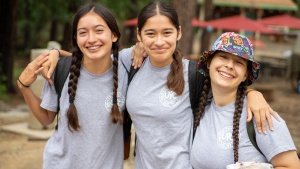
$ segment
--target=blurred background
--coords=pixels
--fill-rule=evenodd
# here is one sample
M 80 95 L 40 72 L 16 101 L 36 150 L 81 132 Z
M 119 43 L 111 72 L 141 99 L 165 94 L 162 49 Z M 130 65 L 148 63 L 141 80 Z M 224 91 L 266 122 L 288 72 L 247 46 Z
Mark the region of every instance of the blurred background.
M 174 5 L 178 13 L 183 32 L 183 36 L 179 43 L 179 47 L 188 59 L 198 60 L 204 50 L 208 50 L 219 35 L 226 31 L 232 31 L 244 34 L 251 39 L 255 50 L 255 59 L 261 63 L 261 74 L 257 82 L 253 87 L 262 92 L 274 110 L 280 113 L 287 123 L 297 148 L 300 149 L 300 134 L 297 130 L 300 126 L 300 109 L 299 105 L 300 97 L 300 13 L 300 0 L 165 0 Z M 91 1 L 85 0 L 38 0 L 0 0 L 0 7 L 0 140 L 0 169 L 15 168 L 26 169 L 41 168 L 42 160 L 42 154 L 45 143 L 53 131 L 53 126 L 43 128 L 35 121 L 16 86 L 16 79 L 30 61 L 42 52 L 53 47 L 70 50 L 71 23 L 75 12 L 82 5 Z M 150 0 L 96 0 L 92 1 L 101 4 L 111 9 L 116 17 L 122 34 L 121 39 L 121 48 L 128 47 L 136 43 L 136 26 L 138 13 Z M 40 78 L 32 87 L 38 95 L 44 80 Z M 133 168 L 133 156 L 125 164 L 127 168 Z M 17 159 L 18 163 L 12 161 Z

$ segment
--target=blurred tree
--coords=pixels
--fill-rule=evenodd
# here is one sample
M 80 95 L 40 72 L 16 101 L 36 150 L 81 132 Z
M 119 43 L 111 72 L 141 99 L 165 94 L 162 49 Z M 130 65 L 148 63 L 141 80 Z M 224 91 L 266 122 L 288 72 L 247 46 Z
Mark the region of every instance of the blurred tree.
M 193 34 L 193 28 L 191 24 L 187 24 L 187 23 L 191 23 L 192 19 L 195 15 L 196 9 L 196 1 L 198 0 L 173 0 L 172 2 L 174 6 L 178 13 L 179 19 L 181 26 L 183 35 L 180 41 L 179 42 L 179 46 L 182 51 L 185 55 L 187 54 L 191 54 L 192 50 Z
M 209 50 L 210 46 L 209 47 L 210 43 L 210 33 L 207 29 L 203 29 L 201 40 L 201 48 L 200 52 L 201 54 L 205 51 Z M 205 12 L 204 10 L 205 15 L 204 17 L 204 21 L 208 21 L 212 19 L 213 0 L 205 0 L 204 3 L 204 8 Z
M 15 54 L 15 46 L 16 24 L 16 16 L 17 4 L 17 0 L 3 0 L 1 1 L 0 2 L 0 37 L 1 41 L 0 42 L 0 73 L 2 72 L 3 74 L 0 79 L 1 84 L 4 85 L 9 93 L 13 93 L 17 92 L 13 84 L 13 66 Z

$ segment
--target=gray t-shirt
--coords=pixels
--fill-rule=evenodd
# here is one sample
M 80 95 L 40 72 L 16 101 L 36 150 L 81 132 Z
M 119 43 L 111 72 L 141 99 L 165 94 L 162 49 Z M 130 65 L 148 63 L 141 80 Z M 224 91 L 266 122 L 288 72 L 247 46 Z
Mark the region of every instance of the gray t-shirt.
M 113 82 L 113 69 L 112 67 L 106 72 L 100 75 L 91 74 L 82 66 L 80 71 L 80 75 L 78 81 L 76 95 L 74 102 L 78 112 L 79 123 L 81 127 L 80 131 L 75 131 L 71 132 L 68 128 L 68 120 L 66 115 L 69 105 L 69 96 L 67 91 L 69 78 L 68 77 L 63 87 L 60 102 L 60 118 L 58 122 L 58 128 L 47 142 L 44 153 L 44 161 L 43 168 L 78 169 L 89 168 L 100 169 L 119 169 L 123 168 L 123 129 L 121 124 L 112 124 L 110 112 L 112 104 Z M 43 90 L 41 107 L 55 112 L 57 108 L 57 95 L 54 86 L 51 86 L 47 83 L 45 83 Z M 122 64 L 119 64 L 118 71 L 118 103 L 120 110 L 123 110 L 125 103 L 127 84 L 127 74 Z
M 191 169 L 190 156 L 192 133 L 193 116 L 189 96 L 188 73 L 188 60 L 183 59 L 184 75 L 184 79 L 185 81 L 183 94 L 179 96 L 174 92 L 169 90 L 166 85 L 168 75 L 170 71 L 170 65 L 160 68 L 152 67 L 148 56 L 140 69 L 133 78 L 128 88 L 126 103 L 127 108 L 133 122 L 137 137 L 136 146 L 135 169 Z
M 220 107 L 216 106 L 213 101 L 207 106 L 206 105 L 205 113 L 197 129 L 193 143 L 191 154 L 191 161 L 194 169 L 225 169 L 227 165 L 234 163 L 234 158 L 232 134 L 233 117 L 235 106 L 233 102 L 226 106 Z M 256 140 L 259 147 L 263 154 L 260 153 L 252 144 L 247 133 L 246 122 L 247 117 L 246 108 L 247 99 L 245 97 L 242 113 L 240 120 L 239 138 L 239 162 L 255 161 L 258 162 L 268 162 L 276 155 L 282 152 L 296 149 L 285 122 L 280 118 L 281 122 L 279 122 L 273 118 L 274 131 L 267 130 L 267 135 L 263 134 L 259 134 L 256 130 Z M 255 127 L 256 129 L 256 124 L 254 120 Z

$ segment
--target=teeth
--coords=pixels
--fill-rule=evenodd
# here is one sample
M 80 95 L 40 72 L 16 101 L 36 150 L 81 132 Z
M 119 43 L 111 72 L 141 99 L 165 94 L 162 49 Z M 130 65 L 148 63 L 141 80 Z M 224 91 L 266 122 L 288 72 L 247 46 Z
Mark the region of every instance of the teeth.
M 88 49 L 94 50 L 99 48 L 101 46 L 91 46 L 93 47 L 88 47 Z
M 223 72 L 220 72 L 220 74 L 226 77 L 230 78 L 234 77 L 230 75 Z

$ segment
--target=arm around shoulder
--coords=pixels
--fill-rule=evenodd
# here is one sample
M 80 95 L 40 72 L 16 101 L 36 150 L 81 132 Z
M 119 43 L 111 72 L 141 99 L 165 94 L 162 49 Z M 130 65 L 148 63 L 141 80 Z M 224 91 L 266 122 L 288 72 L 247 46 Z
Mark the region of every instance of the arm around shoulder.
M 290 150 L 292 151 L 281 152 L 283 153 L 278 154 L 271 159 L 271 162 L 274 167 L 274 169 L 300 169 L 300 164 L 299 159 L 295 150 Z

